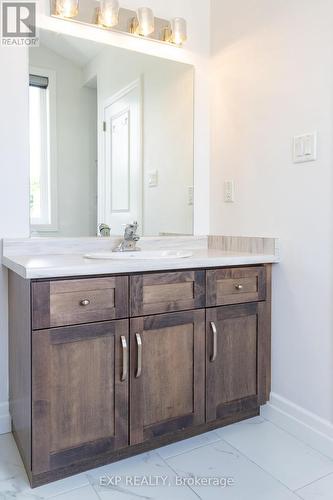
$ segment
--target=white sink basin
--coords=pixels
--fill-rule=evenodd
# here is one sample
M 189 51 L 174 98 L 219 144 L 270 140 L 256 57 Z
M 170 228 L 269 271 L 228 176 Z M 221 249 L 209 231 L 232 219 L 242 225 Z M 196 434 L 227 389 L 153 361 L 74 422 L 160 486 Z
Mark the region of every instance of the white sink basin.
M 178 259 L 182 259 L 192 257 L 193 254 L 191 252 L 181 251 L 177 251 L 170 250 L 166 251 L 148 251 L 126 252 L 105 252 L 87 253 L 84 257 L 89 259 L 104 260 L 155 260 Z

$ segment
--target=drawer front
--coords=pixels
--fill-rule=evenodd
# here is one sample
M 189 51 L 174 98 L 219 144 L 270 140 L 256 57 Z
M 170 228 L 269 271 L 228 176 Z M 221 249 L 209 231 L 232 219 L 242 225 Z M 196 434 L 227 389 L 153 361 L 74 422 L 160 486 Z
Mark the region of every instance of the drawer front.
M 248 268 L 229 268 L 207 271 L 207 306 L 213 306 L 252 302 L 265 300 L 266 296 L 265 267 L 250 267 Z
M 205 271 L 188 271 L 184 272 L 160 273 L 132 276 L 130 282 L 130 312 L 132 317 L 153 314 L 201 308 L 205 306 Z
M 128 277 L 112 277 L 110 278 L 96 278 L 32 283 L 33 325 L 33 329 L 40 329 L 71 325 L 95 322 L 123 318 L 128 316 Z

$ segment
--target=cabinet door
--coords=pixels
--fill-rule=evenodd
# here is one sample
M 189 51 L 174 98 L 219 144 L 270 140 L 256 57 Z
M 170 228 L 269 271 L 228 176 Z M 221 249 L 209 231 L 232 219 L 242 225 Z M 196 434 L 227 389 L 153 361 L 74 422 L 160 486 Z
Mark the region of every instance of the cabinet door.
M 130 444 L 137 444 L 160 436 L 203 423 L 205 418 L 205 314 L 203 310 L 185 312 L 131 319 L 131 377 L 130 400 Z
M 207 310 L 206 344 L 207 360 L 206 364 L 207 376 L 207 421 L 211 421 L 228 416 L 243 410 L 253 410 L 259 406 L 258 390 L 259 386 L 258 343 L 265 333 L 261 313 L 261 305 L 256 303 L 228 306 Z
M 121 320 L 96 324 L 37 331 L 32 333 L 32 393 L 33 405 L 32 410 L 33 432 L 32 468 L 34 474 L 40 473 L 67 466 L 95 455 L 102 455 L 128 445 L 128 378 L 127 374 L 128 364 L 128 320 Z

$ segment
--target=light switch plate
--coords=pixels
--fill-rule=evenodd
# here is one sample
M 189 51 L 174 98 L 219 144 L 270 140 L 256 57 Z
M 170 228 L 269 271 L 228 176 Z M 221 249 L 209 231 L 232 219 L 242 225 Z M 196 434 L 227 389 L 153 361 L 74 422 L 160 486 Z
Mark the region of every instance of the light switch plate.
M 293 142 L 293 159 L 294 163 L 302 163 L 314 161 L 317 159 L 317 133 L 316 132 L 297 136 L 295 136 Z
M 148 183 L 149 187 L 157 187 L 158 185 L 158 172 L 157 170 L 153 170 L 148 172 Z
M 234 201 L 234 181 L 232 180 L 228 180 L 224 182 L 224 202 L 227 203 L 233 203 Z

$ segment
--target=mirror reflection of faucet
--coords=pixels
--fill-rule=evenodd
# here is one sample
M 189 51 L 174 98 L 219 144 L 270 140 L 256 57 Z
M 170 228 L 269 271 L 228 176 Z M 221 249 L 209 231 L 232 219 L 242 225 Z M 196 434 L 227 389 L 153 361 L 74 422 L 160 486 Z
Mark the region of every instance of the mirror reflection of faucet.
M 115 252 L 128 252 L 141 251 L 141 249 L 136 247 L 136 243 L 141 239 L 137 233 L 138 227 L 138 222 L 134 221 L 132 224 L 128 224 L 125 226 L 124 237 L 120 244 L 112 251 Z
M 110 226 L 104 223 L 100 223 L 102 224 L 99 224 L 98 229 L 99 235 L 102 237 L 110 237 L 111 231 L 111 230 Z

